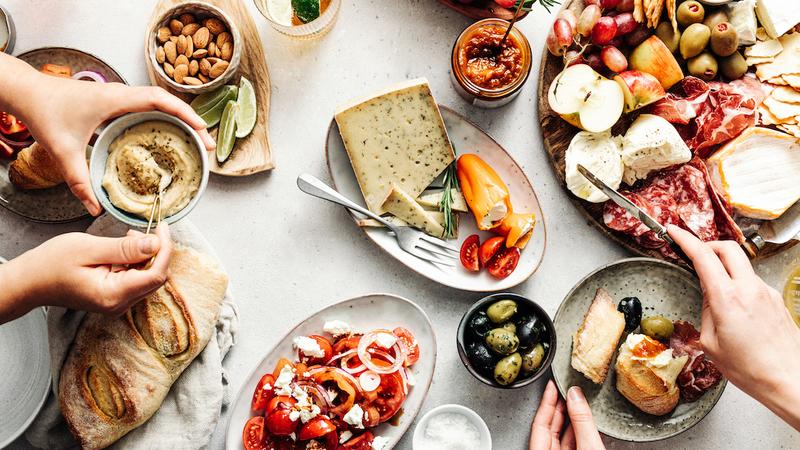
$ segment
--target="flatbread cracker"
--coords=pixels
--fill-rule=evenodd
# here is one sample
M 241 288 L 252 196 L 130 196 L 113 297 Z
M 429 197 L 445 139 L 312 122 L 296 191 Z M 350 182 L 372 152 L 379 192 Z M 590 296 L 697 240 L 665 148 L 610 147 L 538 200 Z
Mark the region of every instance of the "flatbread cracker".
M 798 138 L 800 138 L 800 125 L 792 124 L 782 124 L 776 126 L 783 131 L 792 135 Z
M 773 62 L 757 65 L 756 76 L 761 80 L 774 78 L 787 73 L 794 74 L 800 74 L 800 33 L 795 33 L 782 36 L 779 39 L 784 50 L 777 56 Z
M 777 100 L 786 103 L 800 104 L 800 92 L 790 87 L 781 86 L 772 91 L 771 96 Z
M 765 99 L 763 103 L 769 110 L 781 123 L 788 122 L 791 117 L 792 121 L 796 115 L 800 114 L 800 106 L 794 104 L 782 102 L 770 96 Z
M 746 57 L 746 64 L 749 66 L 757 65 L 767 63 L 773 62 L 775 59 L 775 57 Z
M 744 53 L 746 57 L 774 57 L 778 55 L 783 51 L 783 47 L 780 41 L 776 39 L 772 39 L 774 40 L 760 41 L 749 47 L 746 47 Z
M 796 89 L 800 90 L 800 74 L 794 73 L 796 74 L 784 74 L 780 77 L 790 86 L 791 86 Z
M 767 107 L 762 104 L 758 109 L 760 120 L 761 125 L 777 125 L 782 122 L 776 117 L 775 117 Z
M 759 27 L 756 31 L 756 38 L 760 41 L 765 41 L 771 39 L 766 32 L 766 31 L 763 27 Z
M 780 76 L 778 76 L 778 77 L 767 80 L 762 80 L 763 83 L 765 83 L 772 85 L 783 86 L 787 86 L 789 85 L 787 81 Z

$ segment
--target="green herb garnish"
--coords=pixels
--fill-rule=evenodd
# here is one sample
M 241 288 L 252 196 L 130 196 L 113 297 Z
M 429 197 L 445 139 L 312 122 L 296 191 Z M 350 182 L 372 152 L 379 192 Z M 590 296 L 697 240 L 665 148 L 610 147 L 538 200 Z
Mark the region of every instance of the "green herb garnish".
M 531 11 L 536 3 L 538 3 L 545 8 L 548 13 L 551 13 L 550 8 L 560 4 L 559 0 L 517 0 L 514 6 L 517 7 L 522 1 L 522 10 L 527 11 Z
M 320 14 L 320 0 L 291 0 L 291 5 L 295 15 L 302 23 L 306 24 L 318 18 Z
M 443 185 L 444 189 L 442 198 L 439 204 L 439 209 L 443 214 L 444 218 L 443 222 L 444 234 L 445 238 L 454 238 L 456 234 L 457 221 L 456 214 L 452 209 L 452 204 L 454 200 L 452 194 L 453 190 L 460 190 L 459 184 L 456 171 L 456 161 L 454 160 L 445 170 L 443 180 Z

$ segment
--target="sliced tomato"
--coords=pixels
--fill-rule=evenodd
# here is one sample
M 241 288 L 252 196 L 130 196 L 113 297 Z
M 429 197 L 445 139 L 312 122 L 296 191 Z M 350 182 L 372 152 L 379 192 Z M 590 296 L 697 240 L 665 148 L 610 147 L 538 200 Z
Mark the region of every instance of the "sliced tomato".
M 262 414 L 266 411 L 267 404 L 272 398 L 274 394 L 274 385 L 275 379 L 273 375 L 269 373 L 263 375 L 256 387 L 251 404 L 251 409 L 254 414 Z
M 346 377 L 332 368 L 327 369 L 316 373 L 313 376 L 315 382 L 324 388 L 333 390 L 337 394 L 332 403 L 329 414 L 335 417 L 343 417 L 352 407 L 355 402 L 358 388 L 351 383 Z
M 329 418 L 322 416 L 317 416 L 312 419 L 301 427 L 297 435 L 299 440 L 307 440 L 319 438 L 336 431 L 336 427 Z
M 380 413 L 377 407 L 373 406 L 365 406 L 362 408 L 364 411 L 364 415 L 362 420 L 362 424 L 367 428 L 371 428 L 376 426 L 380 424 Z
M 487 267 L 490 261 L 504 246 L 505 238 L 500 236 L 496 236 L 486 240 L 481 245 L 479 251 L 479 260 L 482 267 Z
M 466 238 L 462 244 L 460 251 L 460 260 L 463 267 L 469 271 L 476 272 L 480 271 L 480 263 L 478 255 L 480 242 L 479 236 L 475 234 Z
M 367 431 L 362 434 L 358 436 L 352 438 L 345 443 L 339 446 L 339 450 L 372 450 L 372 444 L 374 440 L 374 435 L 369 431 Z
M 379 419 L 380 423 L 386 422 L 394 416 L 403 405 L 406 396 L 403 390 L 403 381 L 398 371 L 390 374 L 381 375 L 381 382 L 377 390 L 377 397 L 369 406 L 375 406 L 380 414 Z
M 339 443 L 339 437 L 338 433 L 335 429 L 334 431 L 327 434 L 325 440 L 325 444 L 326 450 L 337 450 Z
M 398 327 L 393 330 L 393 334 L 403 343 L 407 351 L 404 367 L 408 367 L 414 364 L 419 360 L 420 352 L 419 346 L 415 337 L 411 331 L 402 327 Z
M 350 350 L 357 349 L 361 336 L 353 335 L 337 340 L 333 346 L 333 353 L 336 355 L 346 352 Z
M 291 361 L 285 358 L 281 358 L 278 362 L 273 373 L 274 379 L 278 379 L 281 372 L 284 366 L 289 366 L 293 368 L 294 368 L 294 366 Z
M 8 113 L 4 112 L 0 112 L 0 133 L 7 135 L 12 135 L 23 132 L 27 130 L 27 128 L 24 123 L 23 123 L 14 116 Z
M 246 450 L 270 450 L 265 441 L 264 426 L 265 419 L 261 416 L 257 416 L 249 419 L 245 425 L 243 431 L 242 440 Z
M 506 278 L 508 276 L 515 270 L 520 258 L 520 252 L 519 248 L 513 247 L 511 248 L 503 248 L 489 263 L 487 267 L 489 274 L 495 278 L 500 279 Z
M 309 364 L 322 364 L 330 360 L 333 355 L 333 347 L 330 341 L 324 337 L 317 335 L 310 335 L 309 338 L 313 339 L 317 343 L 324 353 L 324 357 L 315 357 L 304 354 L 302 351 L 298 353 L 300 353 L 301 359 Z
M 292 397 L 288 396 L 275 396 L 269 400 L 265 408 L 265 412 L 267 415 L 271 412 L 276 409 L 280 406 L 283 408 L 290 408 L 296 404 L 296 400 Z
M 296 431 L 297 429 L 298 420 L 291 420 L 291 407 L 281 407 L 286 404 L 281 403 L 280 405 L 270 412 L 267 413 L 265 420 L 265 427 L 270 433 L 276 436 L 288 436 Z

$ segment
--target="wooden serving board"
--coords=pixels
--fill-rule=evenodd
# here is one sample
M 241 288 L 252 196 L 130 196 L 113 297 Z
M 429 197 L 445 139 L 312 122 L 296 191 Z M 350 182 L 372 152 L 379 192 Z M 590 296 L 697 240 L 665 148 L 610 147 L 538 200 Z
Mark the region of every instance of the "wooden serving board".
M 257 101 L 257 122 L 251 134 L 242 139 L 237 139 L 233 152 L 225 163 L 220 165 L 213 155 L 209 157 L 210 171 L 217 174 L 228 176 L 244 176 L 273 169 L 274 165 L 271 153 L 268 122 L 271 88 L 264 50 L 255 23 L 242 0 L 205 0 L 226 12 L 238 27 L 243 45 L 238 73 L 229 81 L 238 85 L 239 77 L 244 76 L 254 85 Z M 172 90 L 156 74 L 156 70 L 147 54 L 148 44 L 155 37 L 148 34 L 145 38 L 145 58 L 149 79 L 152 84 L 161 86 L 188 103 L 194 96 Z M 184 0 L 159 0 L 154 9 L 148 30 L 153 29 L 156 21 L 169 9 L 181 3 L 188 3 Z
M 477 5 L 465 4 L 457 0 L 439 0 L 439 2 L 460 13 L 466 16 L 477 20 L 489 18 L 498 18 L 506 20 L 511 20 L 514 15 L 514 11 L 510 9 L 502 7 L 493 1 L 483 2 L 479 1 Z M 529 12 L 523 11 L 517 20 L 524 18 Z
M 603 220 L 603 203 L 593 203 L 585 201 L 575 196 L 568 190 L 565 178 L 565 153 L 572 139 L 579 130 L 565 121 L 548 106 L 548 90 L 553 80 L 563 69 L 563 59 L 553 56 L 545 47 L 540 67 L 538 90 L 538 113 L 545 149 L 549 157 L 558 182 L 566 192 L 571 202 L 587 219 L 588 223 L 612 240 L 636 255 L 665 259 L 659 251 L 642 247 L 629 235 L 617 232 L 606 227 Z M 760 252 L 756 259 L 763 259 L 793 247 L 798 241 L 792 241 L 783 245 L 768 244 Z M 634 118 L 636 114 L 626 114 L 612 129 L 612 135 L 624 134 Z M 583 0 L 567 0 L 561 9 L 571 9 L 578 17 L 584 6 Z M 683 265 L 682 262 L 671 261 Z

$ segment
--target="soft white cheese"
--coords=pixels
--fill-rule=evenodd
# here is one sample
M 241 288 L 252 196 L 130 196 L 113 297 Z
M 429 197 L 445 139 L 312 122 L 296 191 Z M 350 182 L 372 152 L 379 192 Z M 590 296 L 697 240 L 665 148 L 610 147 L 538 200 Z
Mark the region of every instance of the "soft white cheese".
M 332 320 L 324 322 L 323 331 L 330 334 L 335 338 L 341 336 L 348 335 L 352 333 L 352 329 L 350 325 L 344 321 L 338 320 Z
M 487 214 L 482 218 L 481 223 L 482 228 L 488 228 L 492 227 L 494 223 L 501 220 L 505 218 L 508 213 L 508 209 L 504 201 L 500 201 L 491 207 Z
M 688 162 L 692 156 L 691 151 L 680 136 L 674 126 L 662 117 L 649 114 L 642 114 L 631 125 L 623 138 L 622 151 L 622 161 L 625 167 L 623 181 L 629 185 L 633 185 L 637 180 L 646 178 L 651 172 L 678 164 Z
M 673 349 L 667 349 L 652 357 L 641 357 L 633 355 L 630 359 L 641 361 L 647 365 L 656 368 L 661 368 L 667 366 L 673 359 Z M 629 334 L 626 340 L 626 345 L 631 351 L 646 338 L 644 334 Z
M 267 0 L 267 9 L 271 17 L 275 22 L 285 26 L 292 26 L 293 11 L 290 0 Z
M 389 444 L 389 439 L 381 436 L 375 436 L 371 445 L 372 449 L 373 450 L 383 450 L 388 448 Z
M 353 437 L 353 433 L 348 430 L 344 430 L 339 436 L 339 443 L 342 444 L 346 442 L 351 438 Z
M 290 386 L 294 378 L 294 371 L 289 364 L 283 366 L 279 375 L 275 382 L 275 394 L 287 396 L 293 394 Z
M 293 339 L 293 347 L 301 351 L 305 356 L 312 357 L 321 358 L 325 356 L 325 352 L 319 345 L 316 340 L 305 336 L 299 336 Z
M 758 0 L 756 3 L 756 11 L 759 20 L 770 37 L 777 38 L 793 28 L 796 24 L 800 23 L 800 8 L 797 7 L 796 0 Z
M 612 188 L 618 188 L 622 180 L 624 167 L 622 162 L 619 139 L 611 136 L 610 132 L 594 133 L 583 131 L 576 134 L 572 140 L 565 154 L 565 176 L 568 189 L 575 195 L 584 200 L 595 203 L 605 202 L 609 198 L 590 183 L 577 169 L 579 163 Z
M 397 342 L 397 338 L 393 334 L 381 332 L 376 335 L 375 342 L 379 347 L 386 349 L 390 349 Z
M 755 10 L 756 0 L 741 0 L 724 5 L 724 9 L 729 17 L 729 22 L 736 31 L 739 39 L 739 45 L 752 45 L 756 43 L 756 33 L 757 23 Z
M 363 420 L 364 412 L 361 407 L 356 403 L 345 415 L 343 418 L 344 421 L 349 424 L 358 429 L 364 429 Z

